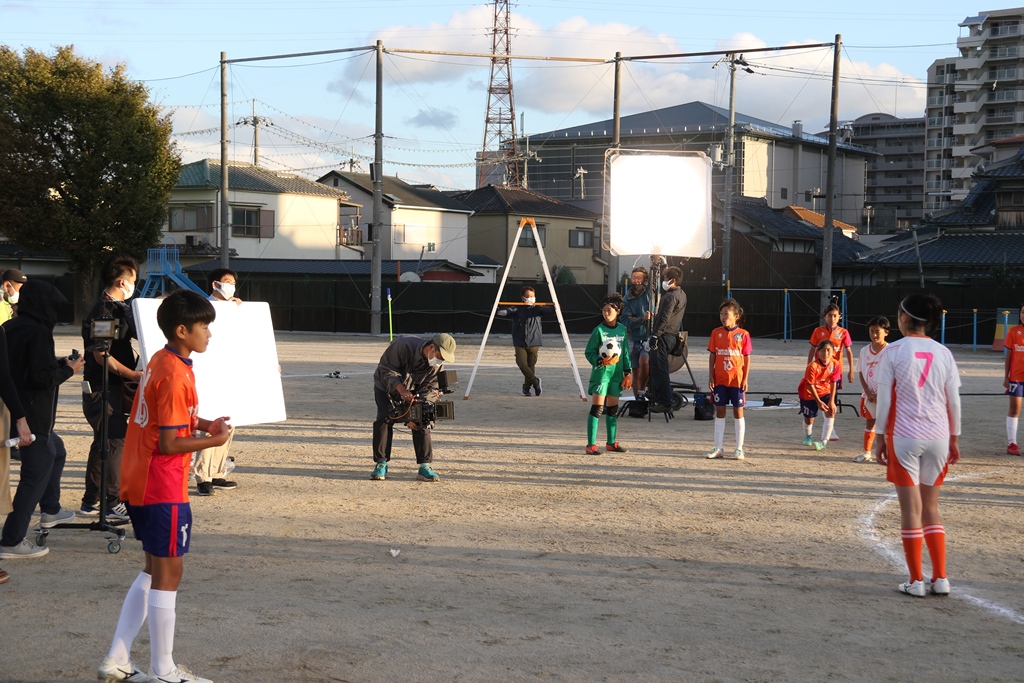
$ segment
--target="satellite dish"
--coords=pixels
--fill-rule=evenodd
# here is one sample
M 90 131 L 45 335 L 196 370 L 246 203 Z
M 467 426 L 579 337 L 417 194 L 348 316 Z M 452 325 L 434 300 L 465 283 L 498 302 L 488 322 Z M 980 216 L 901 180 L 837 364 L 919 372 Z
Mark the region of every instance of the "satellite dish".
M 417 272 L 407 272 L 402 274 L 399 278 L 399 282 L 408 282 L 415 283 L 423 281 L 421 277 Z

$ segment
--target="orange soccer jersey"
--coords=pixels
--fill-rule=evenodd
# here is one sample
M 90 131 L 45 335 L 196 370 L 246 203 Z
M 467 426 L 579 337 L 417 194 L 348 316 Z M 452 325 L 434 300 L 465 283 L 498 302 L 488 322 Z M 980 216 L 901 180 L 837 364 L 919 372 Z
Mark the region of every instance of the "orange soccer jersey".
M 833 378 L 836 373 L 836 367 L 834 363 L 823 364 L 816 358 L 807 365 L 805 373 L 798 386 L 798 393 L 800 398 L 806 400 L 813 400 L 817 397 L 823 397 L 831 394 Z
M 718 328 L 711 333 L 708 345 L 708 351 L 715 355 L 714 378 L 715 386 L 740 387 L 742 383 L 743 373 L 747 360 L 752 351 L 752 345 L 750 336 L 748 332 L 738 327 L 730 329 L 723 326 Z
M 1019 324 L 1010 328 L 1005 339 L 1004 346 L 1010 356 L 1010 366 L 1008 381 L 1016 383 L 1024 382 L 1024 325 Z
M 182 503 L 188 501 L 188 481 L 191 453 L 165 455 L 160 452 L 159 437 L 162 430 L 175 429 L 178 436 L 191 436 L 198 423 L 198 403 L 191 360 L 182 357 L 166 347 L 153 355 L 146 368 L 135 399 L 126 436 L 122 460 L 120 497 L 135 506 L 162 503 Z
M 842 357 L 843 347 L 852 347 L 852 339 L 846 329 L 837 325 L 836 329 L 830 329 L 824 326 L 817 327 L 812 334 L 810 340 L 810 346 L 815 347 L 823 340 L 828 340 L 832 343 L 834 352 L 833 357 L 836 367 L 836 373 L 841 375 L 843 371 L 843 362 Z

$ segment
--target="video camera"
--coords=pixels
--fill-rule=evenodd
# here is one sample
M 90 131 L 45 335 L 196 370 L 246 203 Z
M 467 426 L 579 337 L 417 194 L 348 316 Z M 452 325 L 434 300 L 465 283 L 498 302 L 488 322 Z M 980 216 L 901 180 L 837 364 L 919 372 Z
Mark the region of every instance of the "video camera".
M 428 402 L 425 397 L 434 389 L 430 386 L 414 391 L 414 400 L 410 405 L 400 398 L 394 396 L 391 400 L 391 409 L 389 413 L 389 419 L 394 422 L 413 423 L 420 429 L 427 430 L 432 429 L 436 420 L 447 420 L 454 419 L 454 402 L 450 401 Z M 453 393 L 458 387 L 456 370 L 438 372 L 437 379 L 438 391 L 443 394 Z
M 89 351 L 106 351 L 110 349 L 111 341 L 123 339 L 128 331 L 122 320 L 111 317 L 105 317 L 103 318 L 95 318 L 90 321 L 88 332 L 88 337 L 97 342 L 85 350 Z

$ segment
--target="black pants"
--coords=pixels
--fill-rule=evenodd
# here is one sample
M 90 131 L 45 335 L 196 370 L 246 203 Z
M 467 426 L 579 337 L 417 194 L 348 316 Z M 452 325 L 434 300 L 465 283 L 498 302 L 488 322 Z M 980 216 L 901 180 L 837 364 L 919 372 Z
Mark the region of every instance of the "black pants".
M 127 417 L 122 409 L 123 404 L 120 385 L 109 388 L 108 394 L 108 448 L 109 452 L 106 467 L 107 501 L 111 506 L 119 501 L 119 490 L 121 463 L 127 424 Z M 83 508 L 92 506 L 98 502 L 101 477 L 101 425 L 103 400 L 101 391 L 82 395 L 84 416 L 92 428 L 94 436 L 89 451 L 82 504 Z
M 51 431 L 48 439 L 39 436 L 30 446 L 20 447 L 21 457 L 20 480 L 13 501 L 13 510 L 8 515 L 3 528 L 0 544 L 7 546 L 14 546 L 20 544 L 27 534 L 31 516 L 38 504 L 43 513 L 54 514 L 61 510 L 60 499 L 60 482 L 66 459 L 66 451 L 62 439 Z
M 386 393 L 375 387 L 374 396 L 377 408 L 377 415 L 373 425 L 373 458 L 375 462 L 390 461 L 392 447 L 394 423 L 388 419 L 388 413 L 390 409 L 390 402 Z M 417 464 L 432 463 L 432 447 L 430 430 L 418 430 L 412 430 L 412 438 Z
M 670 334 L 668 335 L 659 335 L 657 343 L 657 349 L 652 348 L 649 355 L 650 369 L 649 388 L 655 402 L 668 406 L 673 404 L 670 377 L 669 356 L 678 343 L 678 335 Z

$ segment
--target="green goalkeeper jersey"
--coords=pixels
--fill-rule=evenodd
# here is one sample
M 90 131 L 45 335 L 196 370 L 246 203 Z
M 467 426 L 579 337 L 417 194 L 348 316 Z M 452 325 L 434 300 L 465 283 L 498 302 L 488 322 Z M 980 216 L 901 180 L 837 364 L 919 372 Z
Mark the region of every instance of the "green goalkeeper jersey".
M 585 357 L 593 367 L 590 378 L 591 384 L 600 380 L 621 382 L 625 373 L 631 372 L 631 368 L 626 326 L 618 322 L 615 327 L 610 327 L 603 322 L 593 330 L 585 350 Z M 600 357 L 599 351 L 604 342 L 610 339 L 618 340 L 620 347 L 619 361 L 614 365 L 605 366 L 599 365 Z

